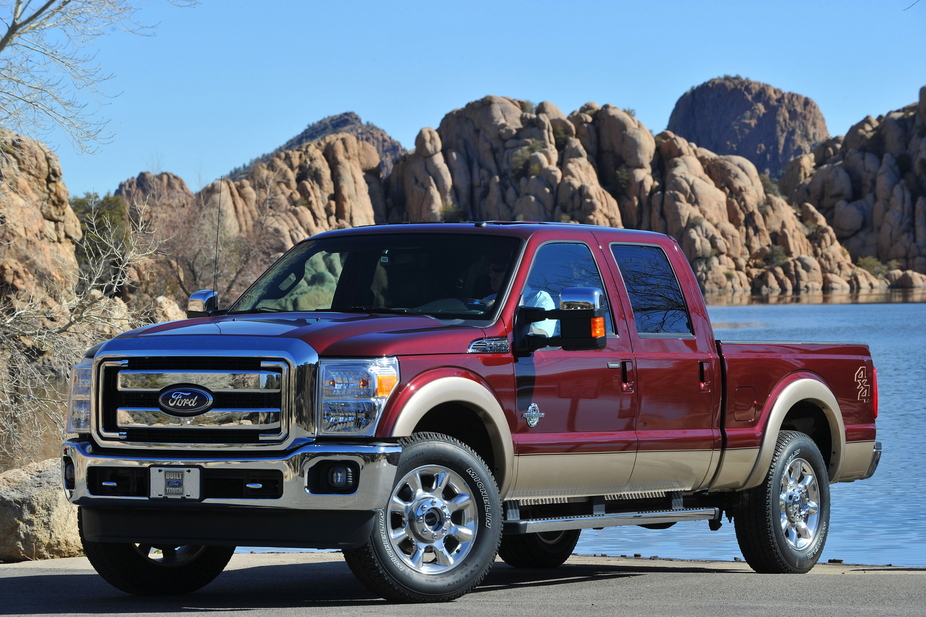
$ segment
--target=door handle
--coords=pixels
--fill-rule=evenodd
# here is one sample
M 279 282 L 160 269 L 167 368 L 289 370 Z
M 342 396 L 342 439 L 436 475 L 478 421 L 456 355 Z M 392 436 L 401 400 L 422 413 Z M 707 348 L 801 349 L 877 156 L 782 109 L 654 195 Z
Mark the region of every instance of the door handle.
M 710 361 L 699 361 L 699 392 L 708 393 L 712 391 L 712 371 Z
M 619 362 L 608 362 L 608 368 L 613 369 L 620 369 L 621 373 L 621 393 L 633 393 L 635 390 L 635 382 L 634 365 L 632 360 L 624 360 Z

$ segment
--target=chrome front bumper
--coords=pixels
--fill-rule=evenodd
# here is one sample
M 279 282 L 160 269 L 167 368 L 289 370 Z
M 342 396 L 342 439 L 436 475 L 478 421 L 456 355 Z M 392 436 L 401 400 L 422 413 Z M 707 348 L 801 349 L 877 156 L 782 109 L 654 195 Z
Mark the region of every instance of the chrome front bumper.
M 88 441 L 70 440 L 63 444 L 64 487 L 69 500 L 76 505 L 97 508 L 183 508 L 242 507 L 251 509 L 311 511 L 372 511 L 386 506 L 392 488 L 401 446 L 387 443 L 347 444 L 306 444 L 277 456 L 255 455 L 233 458 L 209 456 L 201 452 L 185 452 L 172 456 L 164 452 L 118 451 L 99 449 Z M 150 470 L 166 469 L 196 469 L 204 484 L 207 478 L 237 478 L 249 476 L 275 478 L 273 495 L 262 494 L 259 488 L 236 497 L 208 495 L 208 491 L 194 492 L 194 496 L 160 497 L 151 495 Z M 348 492 L 319 491 L 310 481 L 324 465 L 345 464 L 356 470 L 356 488 Z M 114 479 L 107 482 L 99 480 L 107 477 Z

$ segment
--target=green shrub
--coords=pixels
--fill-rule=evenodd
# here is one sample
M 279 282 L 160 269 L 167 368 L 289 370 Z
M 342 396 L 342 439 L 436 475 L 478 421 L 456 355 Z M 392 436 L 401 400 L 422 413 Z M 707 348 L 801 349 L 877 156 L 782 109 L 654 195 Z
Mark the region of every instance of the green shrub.
M 811 223 L 812 224 L 802 224 L 802 231 L 804 236 L 809 238 L 811 236 L 819 229 L 819 226 Z
M 566 129 L 562 126 L 556 126 L 553 131 L 555 147 L 559 151 L 564 149 L 570 137 Z
M 465 218 L 462 209 L 452 203 L 446 203 L 441 206 L 440 212 L 441 220 L 445 222 L 462 222 Z
M 785 252 L 784 246 L 776 245 L 772 245 L 770 248 L 769 254 L 766 260 L 766 268 L 772 268 L 779 267 L 785 264 L 789 259 Z
M 895 260 L 891 260 L 886 263 L 883 263 L 873 256 L 865 256 L 858 259 L 856 265 L 861 268 L 867 271 L 878 278 L 883 278 L 886 274 L 892 270 L 899 269 L 901 265 Z
M 630 188 L 632 181 L 632 172 L 627 168 L 622 168 L 614 171 L 613 182 L 614 194 L 627 194 L 627 190 Z
M 778 186 L 767 174 L 760 174 L 759 177 L 764 190 L 767 195 L 781 196 Z
M 510 162 L 511 174 L 514 178 L 518 179 L 529 174 L 529 161 L 532 154 L 539 151 L 544 147 L 542 141 L 531 139 L 528 145 L 517 150 L 511 157 Z

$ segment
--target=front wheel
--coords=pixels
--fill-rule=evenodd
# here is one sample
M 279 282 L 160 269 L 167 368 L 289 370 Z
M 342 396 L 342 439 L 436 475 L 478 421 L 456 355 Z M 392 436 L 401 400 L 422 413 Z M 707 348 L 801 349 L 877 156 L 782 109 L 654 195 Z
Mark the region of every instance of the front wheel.
M 499 550 L 499 555 L 505 563 L 516 568 L 555 568 L 564 563 L 572 553 L 580 536 L 581 530 L 567 530 L 551 532 L 533 533 L 519 535 L 504 535 Z
M 806 573 L 816 564 L 822 552 L 828 532 L 830 508 L 830 492 L 825 462 L 815 443 L 804 433 L 783 430 L 779 435 L 769 472 L 761 485 L 746 492 L 735 516 L 735 531 L 740 548 L 747 562 L 755 571 L 765 573 Z
M 499 496 L 494 479 L 483 461 L 465 444 L 441 434 L 420 433 L 405 439 L 395 482 L 389 502 L 377 515 L 372 536 L 363 547 L 343 551 L 346 561 L 357 578 L 371 590 L 390 601 L 405 602 L 431 602 L 452 600 L 468 592 L 482 580 L 492 565 L 498 549 L 502 522 Z
M 161 596 L 180 595 L 193 592 L 207 585 L 221 573 L 234 553 L 235 547 L 187 545 L 183 546 L 122 543 L 100 543 L 84 541 L 83 545 L 86 556 L 95 569 L 105 580 L 118 589 L 130 594 L 146 596 Z

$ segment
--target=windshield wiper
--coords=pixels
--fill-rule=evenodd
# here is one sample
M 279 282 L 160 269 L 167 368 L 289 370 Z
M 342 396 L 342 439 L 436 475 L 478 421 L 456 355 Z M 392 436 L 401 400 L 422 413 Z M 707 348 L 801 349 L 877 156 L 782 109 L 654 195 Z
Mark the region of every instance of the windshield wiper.
M 409 309 L 399 308 L 391 308 L 376 306 L 365 306 L 359 305 L 338 309 L 331 309 L 341 312 L 361 312 L 376 313 L 399 314 L 407 314 L 411 312 Z
M 280 309 L 268 307 L 255 307 L 250 309 L 238 311 L 233 311 L 226 314 L 250 314 L 267 313 L 271 313 L 288 312 L 283 309 Z

